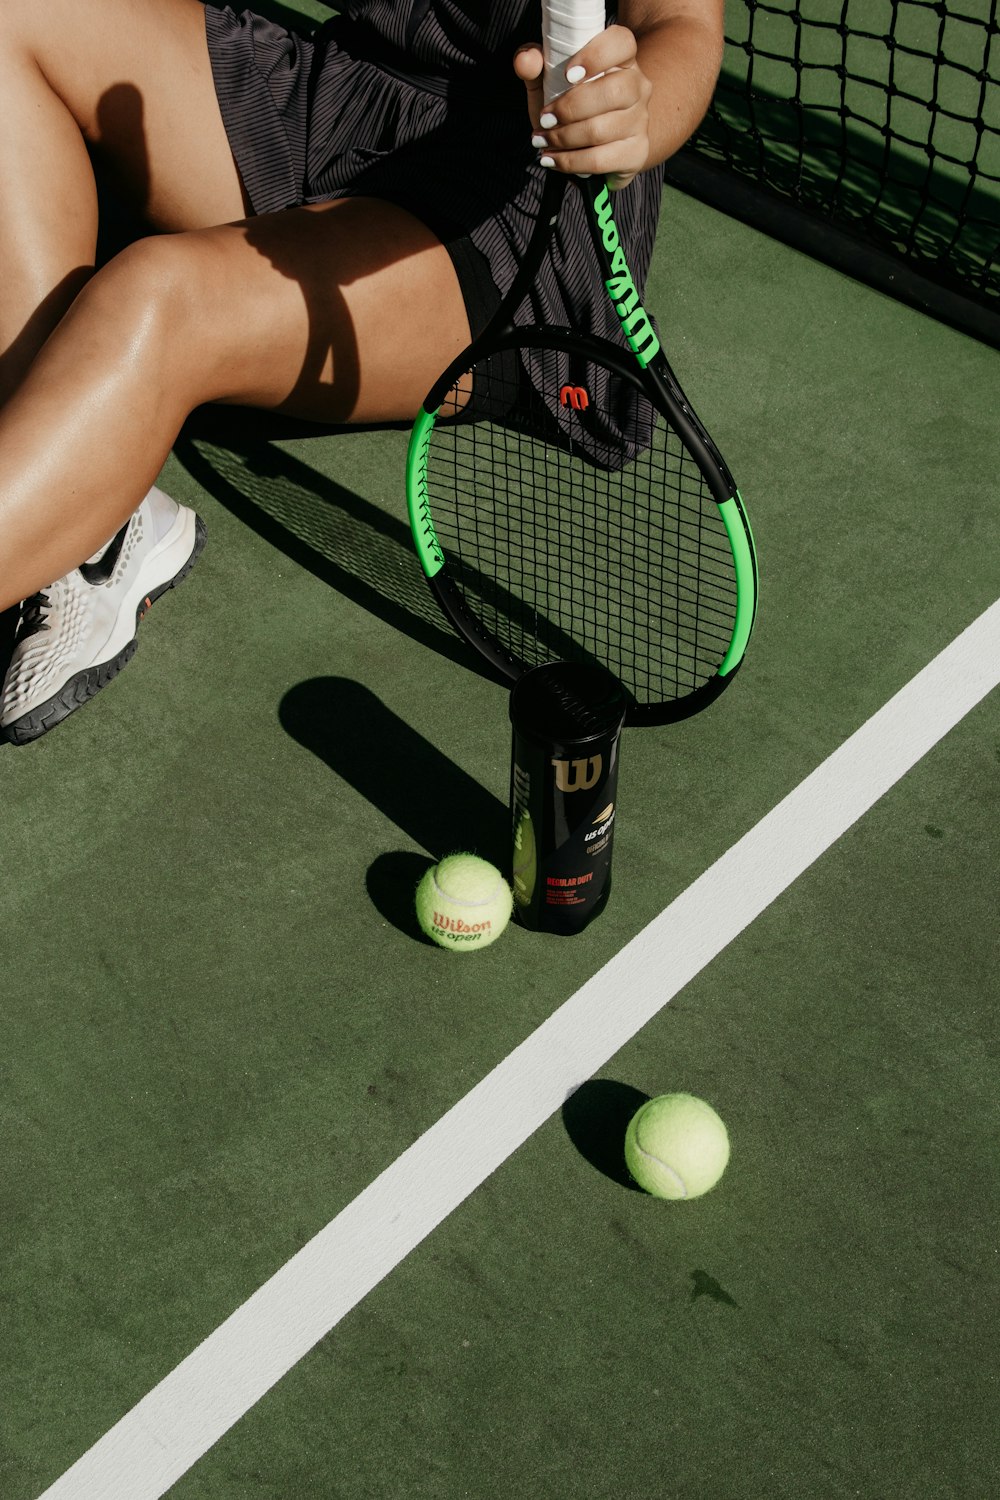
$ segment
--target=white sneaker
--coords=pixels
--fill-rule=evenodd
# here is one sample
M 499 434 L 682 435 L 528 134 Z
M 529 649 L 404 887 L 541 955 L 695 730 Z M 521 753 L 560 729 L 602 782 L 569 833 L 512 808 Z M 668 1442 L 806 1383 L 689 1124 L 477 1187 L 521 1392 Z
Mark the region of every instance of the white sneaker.
M 186 576 L 205 543 L 205 527 L 198 516 L 154 487 L 104 552 L 23 603 L 10 664 L 0 697 L 0 735 L 18 746 L 38 738 L 86 702 L 111 681 L 136 651 L 138 624 L 152 602 Z

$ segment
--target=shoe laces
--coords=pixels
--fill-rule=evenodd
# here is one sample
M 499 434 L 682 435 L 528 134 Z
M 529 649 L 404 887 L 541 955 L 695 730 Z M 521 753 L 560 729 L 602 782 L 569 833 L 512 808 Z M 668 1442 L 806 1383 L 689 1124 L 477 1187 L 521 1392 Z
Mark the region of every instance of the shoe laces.
M 51 606 L 47 592 L 41 591 L 24 602 L 15 638 L 15 646 L 20 644 L 29 637 L 49 628 L 47 616 Z

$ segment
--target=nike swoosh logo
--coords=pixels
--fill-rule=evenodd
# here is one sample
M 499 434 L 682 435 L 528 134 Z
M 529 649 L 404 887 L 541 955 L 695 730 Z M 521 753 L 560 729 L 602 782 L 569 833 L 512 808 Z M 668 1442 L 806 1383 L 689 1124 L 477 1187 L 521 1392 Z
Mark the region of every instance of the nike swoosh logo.
M 79 570 L 85 581 L 94 586 L 98 586 L 107 582 L 112 575 L 117 564 L 131 517 L 115 536 L 101 557 L 94 563 L 85 563 L 80 566 Z

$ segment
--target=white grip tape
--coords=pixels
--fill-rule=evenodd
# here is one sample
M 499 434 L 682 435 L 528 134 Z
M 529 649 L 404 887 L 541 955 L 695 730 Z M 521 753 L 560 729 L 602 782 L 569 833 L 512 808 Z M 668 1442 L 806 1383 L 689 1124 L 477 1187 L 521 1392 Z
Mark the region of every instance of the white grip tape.
M 590 0 L 542 0 L 542 14 L 543 50 L 545 62 L 544 79 L 544 98 L 547 103 L 568 88 L 564 72 L 565 63 L 595 36 L 605 29 L 606 21 L 605 5 Z

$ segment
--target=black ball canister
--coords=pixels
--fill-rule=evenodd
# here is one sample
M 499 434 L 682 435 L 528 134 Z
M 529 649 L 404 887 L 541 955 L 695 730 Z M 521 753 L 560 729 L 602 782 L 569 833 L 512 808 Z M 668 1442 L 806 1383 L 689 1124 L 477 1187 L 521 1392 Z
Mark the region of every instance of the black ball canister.
M 516 683 L 509 702 L 513 733 L 511 787 L 514 911 L 528 929 L 565 934 L 577 933 L 604 909 L 610 893 L 613 837 L 616 814 L 619 744 L 627 703 L 623 687 L 611 673 L 598 665 L 555 661 L 529 670 Z

